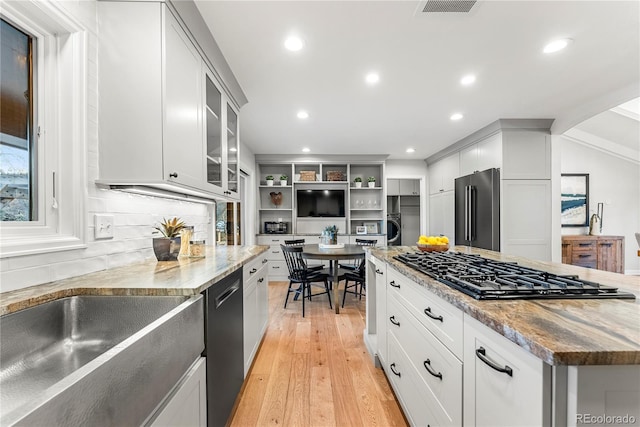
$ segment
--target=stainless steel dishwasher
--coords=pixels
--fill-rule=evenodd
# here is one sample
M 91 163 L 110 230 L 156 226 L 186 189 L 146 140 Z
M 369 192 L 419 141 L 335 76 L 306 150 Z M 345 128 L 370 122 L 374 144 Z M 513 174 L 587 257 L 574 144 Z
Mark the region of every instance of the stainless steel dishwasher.
M 244 377 L 243 356 L 243 301 L 242 268 L 238 268 L 235 272 L 216 283 L 206 290 L 205 309 L 205 350 L 203 354 L 206 358 L 207 413 L 208 427 L 222 427 L 226 425 L 243 382 Z

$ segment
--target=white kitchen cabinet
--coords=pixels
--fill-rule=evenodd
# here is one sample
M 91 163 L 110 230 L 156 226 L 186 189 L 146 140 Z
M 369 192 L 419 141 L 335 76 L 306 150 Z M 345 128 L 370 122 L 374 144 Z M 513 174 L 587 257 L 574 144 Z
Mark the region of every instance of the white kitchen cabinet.
M 477 171 L 481 171 L 492 168 L 500 168 L 503 162 L 502 147 L 502 135 L 499 133 L 490 136 L 460 151 L 460 163 L 459 176 L 463 176 L 471 174 Z
M 547 180 L 551 179 L 551 137 L 548 131 L 503 130 L 503 139 L 504 143 L 502 149 L 503 165 L 501 174 L 503 179 L 542 179 Z
M 416 179 L 387 179 L 387 195 L 390 196 L 396 195 L 401 196 L 405 196 L 420 195 L 420 180 Z
M 207 425 L 206 386 L 206 359 L 202 356 L 194 364 L 180 381 L 169 394 L 161 406 L 156 412 L 149 424 L 145 424 L 152 427 L 176 426 L 178 425 L 188 427 L 203 427 Z
M 465 315 L 464 324 L 464 426 L 486 427 L 547 426 L 551 425 L 551 408 L 553 393 L 551 393 L 551 367 L 525 350 L 471 317 Z
M 221 161 L 223 179 L 219 187 L 207 182 L 207 141 L 212 134 L 237 125 L 237 114 L 223 91 L 216 126 L 212 127 L 207 94 L 213 74 L 203 72 L 205 62 L 180 20 L 165 2 L 98 2 L 98 18 L 100 30 L 98 41 L 98 76 L 100 87 L 99 107 L 101 116 L 99 127 L 99 183 L 106 185 L 142 185 L 207 197 L 216 194 L 237 198 L 237 171 L 237 128 L 234 132 L 236 141 L 225 131 L 221 136 L 223 148 L 227 149 L 227 140 L 236 145 L 233 157 L 222 152 Z M 227 163 L 230 158 L 234 173 L 228 172 Z M 233 184 L 236 192 L 227 190 Z
M 456 152 L 433 163 L 428 166 L 429 184 L 429 194 L 435 194 L 441 192 L 454 190 L 455 178 L 459 177 L 460 163 L 460 154 Z
M 455 204 L 454 191 L 450 190 L 444 192 L 433 194 L 429 196 L 429 235 L 443 235 L 448 237 L 451 243 L 455 241 Z
M 374 281 L 375 291 L 375 303 L 376 323 L 375 327 L 376 337 L 376 343 L 377 349 L 375 349 L 380 365 L 387 370 L 387 331 L 386 286 L 386 263 L 376 258 L 370 258 L 367 267 L 367 277 Z M 368 288 L 374 288 L 368 282 L 367 284 Z
M 265 255 L 261 255 L 250 262 L 243 266 L 243 341 L 244 363 L 244 375 L 246 376 L 256 354 L 268 321 L 268 261 Z

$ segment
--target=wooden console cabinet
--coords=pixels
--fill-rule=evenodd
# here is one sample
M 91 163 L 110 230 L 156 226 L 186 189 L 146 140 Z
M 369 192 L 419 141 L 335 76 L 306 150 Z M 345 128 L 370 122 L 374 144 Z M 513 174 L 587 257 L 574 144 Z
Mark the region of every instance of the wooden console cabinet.
M 562 261 L 563 263 L 613 272 L 624 273 L 624 236 L 605 236 L 575 235 L 575 236 L 562 236 Z

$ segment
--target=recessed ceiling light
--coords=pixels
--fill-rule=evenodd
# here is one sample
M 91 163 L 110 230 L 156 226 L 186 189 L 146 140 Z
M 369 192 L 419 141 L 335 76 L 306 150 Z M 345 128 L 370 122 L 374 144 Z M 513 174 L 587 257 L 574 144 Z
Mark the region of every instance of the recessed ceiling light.
M 373 72 L 366 74 L 365 79 L 366 83 L 370 85 L 373 85 L 378 83 L 380 78 L 379 74 L 374 72 Z
M 573 42 L 573 40 L 568 38 L 564 39 L 561 39 L 555 40 L 546 45 L 543 50 L 544 53 L 553 53 L 561 50 L 565 48 L 571 43 Z
M 297 117 L 300 119 L 307 119 L 309 116 L 308 112 L 303 110 L 302 110 L 297 113 Z
M 310 153 L 310 149 L 306 147 L 304 148 L 302 148 L 302 152 L 308 153 L 309 151 Z
M 460 113 L 454 113 L 454 114 L 450 116 L 450 118 L 452 121 L 456 121 L 462 119 L 463 117 L 464 116 Z
M 461 84 L 467 86 L 473 84 L 476 80 L 476 76 L 472 74 L 470 74 L 465 76 L 460 80 L 460 82 Z
M 304 43 L 302 39 L 300 37 L 296 36 L 290 36 L 285 40 L 284 45 L 287 50 L 295 52 L 300 50 L 304 47 Z
M 413 148 L 407 148 L 406 151 L 408 153 L 414 153 L 415 151 L 415 149 Z

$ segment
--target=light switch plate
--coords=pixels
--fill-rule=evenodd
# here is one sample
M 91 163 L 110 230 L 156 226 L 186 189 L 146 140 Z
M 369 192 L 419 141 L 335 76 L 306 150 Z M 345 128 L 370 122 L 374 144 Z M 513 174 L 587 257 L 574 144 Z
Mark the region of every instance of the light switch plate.
M 114 237 L 114 216 L 105 214 L 94 214 L 94 222 L 95 228 L 94 235 L 95 239 L 110 239 Z

